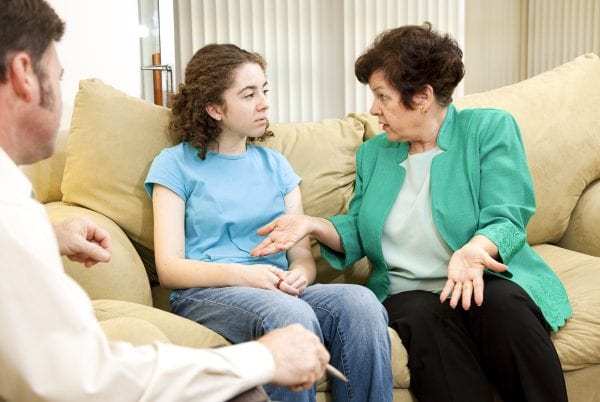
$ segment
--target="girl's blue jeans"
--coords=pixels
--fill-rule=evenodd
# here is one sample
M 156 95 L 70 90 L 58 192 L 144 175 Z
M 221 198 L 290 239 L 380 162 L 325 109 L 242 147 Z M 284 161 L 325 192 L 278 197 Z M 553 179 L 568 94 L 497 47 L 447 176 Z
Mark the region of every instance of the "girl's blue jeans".
M 316 284 L 308 287 L 301 296 L 295 297 L 276 291 L 246 287 L 228 287 L 196 288 L 174 291 L 171 298 L 173 312 L 207 326 L 234 343 L 239 343 L 254 340 L 274 329 L 298 322 L 319 336 L 331 355 L 330 363 L 344 373 L 350 381 L 346 382 L 330 377 L 334 401 L 342 402 L 375 401 L 380 402 L 393 401 L 390 342 L 387 330 L 388 319 L 386 311 L 370 290 L 360 285 L 334 284 Z M 272 400 L 288 402 L 315 400 L 316 386 L 311 390 L 295 393 L 283 387 L 267 385 L 265 389 Z

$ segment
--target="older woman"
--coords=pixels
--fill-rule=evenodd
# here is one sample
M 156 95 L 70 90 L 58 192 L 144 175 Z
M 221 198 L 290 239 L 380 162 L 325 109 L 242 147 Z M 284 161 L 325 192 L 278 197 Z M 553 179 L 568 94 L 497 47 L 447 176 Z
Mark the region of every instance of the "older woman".
M 471 109 L 459 111 L 451 104 L 453 91 L 464 75 L 461 50 L 451 37 L 435 32 L 428 22 L 421 26 L 406 26 L 384 32 L 356 62 L 354 70 L 359 81 L 369 85 L 374 97 L 371 113 L 377 117 L 385 132 L 364 143 L 358 151 L 355 194 L 347 214 L 324 219 L 299 215 L 284 215 L 258 231 L 269 235 L 252 253 L 262 255 L 286 249 L 309 234 L 321 243 L 323 256 L 337 269 L 342 269 L 366 255 L 374 267 L 366 285 L 384 302 L 392 326 L 399 334 L 408 352 L 412 391 L 420 401 L 492 401 L 492 383 L 505 401 L 566 401 L 567 397 L 560 362 L 549 336 L 550 329 L 557 330 L 572 313 L 565 290 L 556 275 L 527 244 L 525 228 L 535 209 L 533 187 L 518 126 L 512 116 L 504 111 L 489 109 Z

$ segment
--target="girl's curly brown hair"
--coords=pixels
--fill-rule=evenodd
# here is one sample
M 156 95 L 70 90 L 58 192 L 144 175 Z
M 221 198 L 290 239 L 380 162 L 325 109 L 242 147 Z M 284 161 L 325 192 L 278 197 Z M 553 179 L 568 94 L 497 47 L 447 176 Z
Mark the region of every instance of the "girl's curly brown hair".
M 172 113 L 168 128 L 170 134 L 176 142 L 188 142 L 199 149 L 198 157 L 204 160 L 210 145 L 215 145 L 218 137 L 222 130 L 217 122 L 207 112 L 206 108 L 210 105 L 224 106 L 223 92 L 233 85 L 235 77 L 235 71 L 245 63 L 257 63 L 265 72 L 267 64 L 261 55 L 244 50 L 232 44 L 211 44 L 203 47 L 197 51 L 187 65 L 185 72 L 185 82 L 180 84 L 178 93 L 173 97 Z M 274 135 L 266 127 L 265 134 L 257 139 L 263 141 L 265 137 Z

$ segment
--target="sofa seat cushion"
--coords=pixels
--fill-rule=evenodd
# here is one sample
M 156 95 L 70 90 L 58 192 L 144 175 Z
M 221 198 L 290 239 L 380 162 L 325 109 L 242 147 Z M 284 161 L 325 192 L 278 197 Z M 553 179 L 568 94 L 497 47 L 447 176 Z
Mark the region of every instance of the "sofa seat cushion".
M 393 381 L 394 388 L 409 388 L 410 382 L 410 373 L 407 366 L 408 360 L 408 355 L 397 332 L 391 328 L 388 327 L 388 332 L 390 337 L 391 345 Z
M 148 306 L 117 300 L 98 299 L 93 301 L 94 312 L 98 321 L 101 322 L 118 318 L 123 319 L 131 319 L 142 320 L 147 322 L 158 329 L 166 338 L 171 343 L 183 346 L 197 348 L 208 348 L 228 345 L 230 343 L 226 339 L 213 331 L 188 319 Z M 118 339 L 119 335 L 117 329 L 113 324 L 107 324 L 111 326 L 111 335 L 112 339 Z M 123 334 L 123 339 L 127 339 Z
M 110 341 L 119 341 L 128 342 L 134 345 L 138 346 L 151 344 L 157 342 L 171 343 L 168 338 L 157 326 L 145 320 L 134 317 L 114 317 L 99 322 L 102 329 Z
M 600 258 L 591 256 L 551 245 L 539 245 L 534 247 L 535 251 L 552 267 L 565 285 L 573 310 L 573 315 L 559 331 L 551 335 L 559 356 L 563 370 L 573 370 L 600 363 Z

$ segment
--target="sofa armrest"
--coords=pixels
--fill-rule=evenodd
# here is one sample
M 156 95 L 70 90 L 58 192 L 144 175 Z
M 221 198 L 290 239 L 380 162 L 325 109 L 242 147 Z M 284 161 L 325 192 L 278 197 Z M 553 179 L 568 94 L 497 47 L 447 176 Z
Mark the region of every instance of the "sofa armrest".
M 600 180 L 596 180 L 584 191 L 571 215 L 571 217 L 566 231 L 558 245 L 565 248 L 587 254 L 600 257 Z
M 65 270 L 87 293 L 91 299 L 113 299 L 127 301 L 152 306 L 152 300 L 149 282 L 144 266 L 140 258 L 129 239 L 118 225 L 108 218 L 93 211 L 83 208 L 65 204 L 61 202 L 53 202 L 45 205 L 50 221 L 54 222 L 69 218 L 80 217 L 87 217 L 95 222 L 109 233 L 111 239 L 112 251 L 111 260 L 107 263 L 99 263 L 89 268 L 80 263 L 71 261 L 63 256 L 63 263 Z

